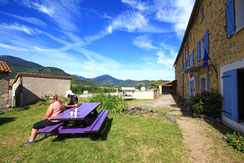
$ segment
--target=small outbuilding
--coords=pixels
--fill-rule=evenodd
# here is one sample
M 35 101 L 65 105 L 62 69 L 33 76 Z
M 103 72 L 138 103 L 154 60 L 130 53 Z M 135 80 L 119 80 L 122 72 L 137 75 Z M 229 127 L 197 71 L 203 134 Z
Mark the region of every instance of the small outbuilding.
M 123 95 L 133 95 L 136 90 L 135 87 L 121 87 L 121 92 L 122 90 Z
M 159 90 L 159 94 L 165 94 L 172 93 L 176 93 L 176 80 L 171 81 L 167 82 L 166 82 L 159 85 L 158 86 Z
M 72 77 L 56 76 L 46 75 L 36 74 L 18 73 L 16 77 L 12 83 L 11 84 L 9 103 L 10 106 L 15 107 L 27 105 L 35 102 L 43 98 L 43 97 L 53 95 L 64 96 L 66 91 L 70 89 Z
M 7 62 L 1 61 L 0 62 L 0 108 L 5 108 L 8 103 L 8 99 L 9 87 L 9 74 L 11 71 L 7 64 L 5 63 Z

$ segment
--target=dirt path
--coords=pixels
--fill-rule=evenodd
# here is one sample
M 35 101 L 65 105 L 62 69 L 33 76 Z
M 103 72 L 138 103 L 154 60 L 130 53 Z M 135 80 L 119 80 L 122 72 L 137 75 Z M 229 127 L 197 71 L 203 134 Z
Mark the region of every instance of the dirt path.
M 177 115 L 177 122 L 182 132 L 183 136 L 183 143 L 187 150 L 186 153 L 186 157 L 188 162 L 243 162 L 244 154 L 241 153 L 234 150 L 225 142 L 223 138 L 225 136 L 221 132 L 221 128 L 223 129 L 226 127 L 220 123 L 216 123 L 215 121 L 210 121 L 201 119 L 191 118 L 186 110 L 180 108 L 176 103 L 178 103 L 179 99 L 177 96 L 167 95 L 160 95 L 157 99 L 153 100 L 145 101 L 130 102 L 129 105 L 132 106 L 140 106 L 153 108 L 157 110 L 165 110 L 170 114 Z

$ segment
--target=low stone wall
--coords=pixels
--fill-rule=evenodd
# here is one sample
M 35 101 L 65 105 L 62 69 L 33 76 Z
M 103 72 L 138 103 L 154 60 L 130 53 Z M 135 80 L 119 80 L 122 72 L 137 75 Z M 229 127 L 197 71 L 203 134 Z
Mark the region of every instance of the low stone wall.
M 131 96 L 137 99 L 155 99 L 157 97 L 158 93 L 158 92 L 155 88 L 155 90 L 138 91 L 135 91 L 135 92 L 131 94 Z M 97 94 L 98 93 L 95 93 L 91 94 L 82 94 L 76 95 L 80 98 L 84 98 L 91 97 Z M 116 93 L 107 93 L 108 96 L 108 94 L 113 95 L 122 96 L 124 95 L 120 92 Z
M 137 99 L 155 99 L 157 96 L 157 90 L 148 90 L 144 91 L 137 91 L 133 93 L 135 94 L 131 95 Z

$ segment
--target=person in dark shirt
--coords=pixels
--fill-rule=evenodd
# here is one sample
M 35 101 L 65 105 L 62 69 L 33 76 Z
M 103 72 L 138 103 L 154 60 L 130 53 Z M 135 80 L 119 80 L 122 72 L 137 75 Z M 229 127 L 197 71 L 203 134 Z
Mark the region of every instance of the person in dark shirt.
M 65 106 L 65 110 L 75 107 L 78 107 L 78 98 L 71 90 L 67 90 L 69 91 L 66 91 L 65 97 L 69 97 L 70 98 L 70 102 L 69 103 L 65 103 L 64 108 Z M 63 127 L 67 127 L 69 123 L 69 121 L 65 121 L 63 124 Z M 79 121 L 76 121 L 75 124 L 75 126 L 79 126 L 80 125 Z
M 74 107 L 78 107 L 78 98 L 71 90 L 67 90 L 69 91 L 66 91 L 65 97 L 69 97 L 70 98 L 70 102 L 69 103 L 65 103 L 64 107 L 66 108 L 64 109 L 68 109 Z

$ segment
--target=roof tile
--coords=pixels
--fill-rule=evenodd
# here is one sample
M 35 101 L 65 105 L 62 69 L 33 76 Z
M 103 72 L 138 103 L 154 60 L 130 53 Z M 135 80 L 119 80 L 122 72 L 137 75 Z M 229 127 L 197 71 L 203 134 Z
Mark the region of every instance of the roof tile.
M 11 71 L 6 62 L 2 61 L 0 61 L 0 72 L 11 72 Z

